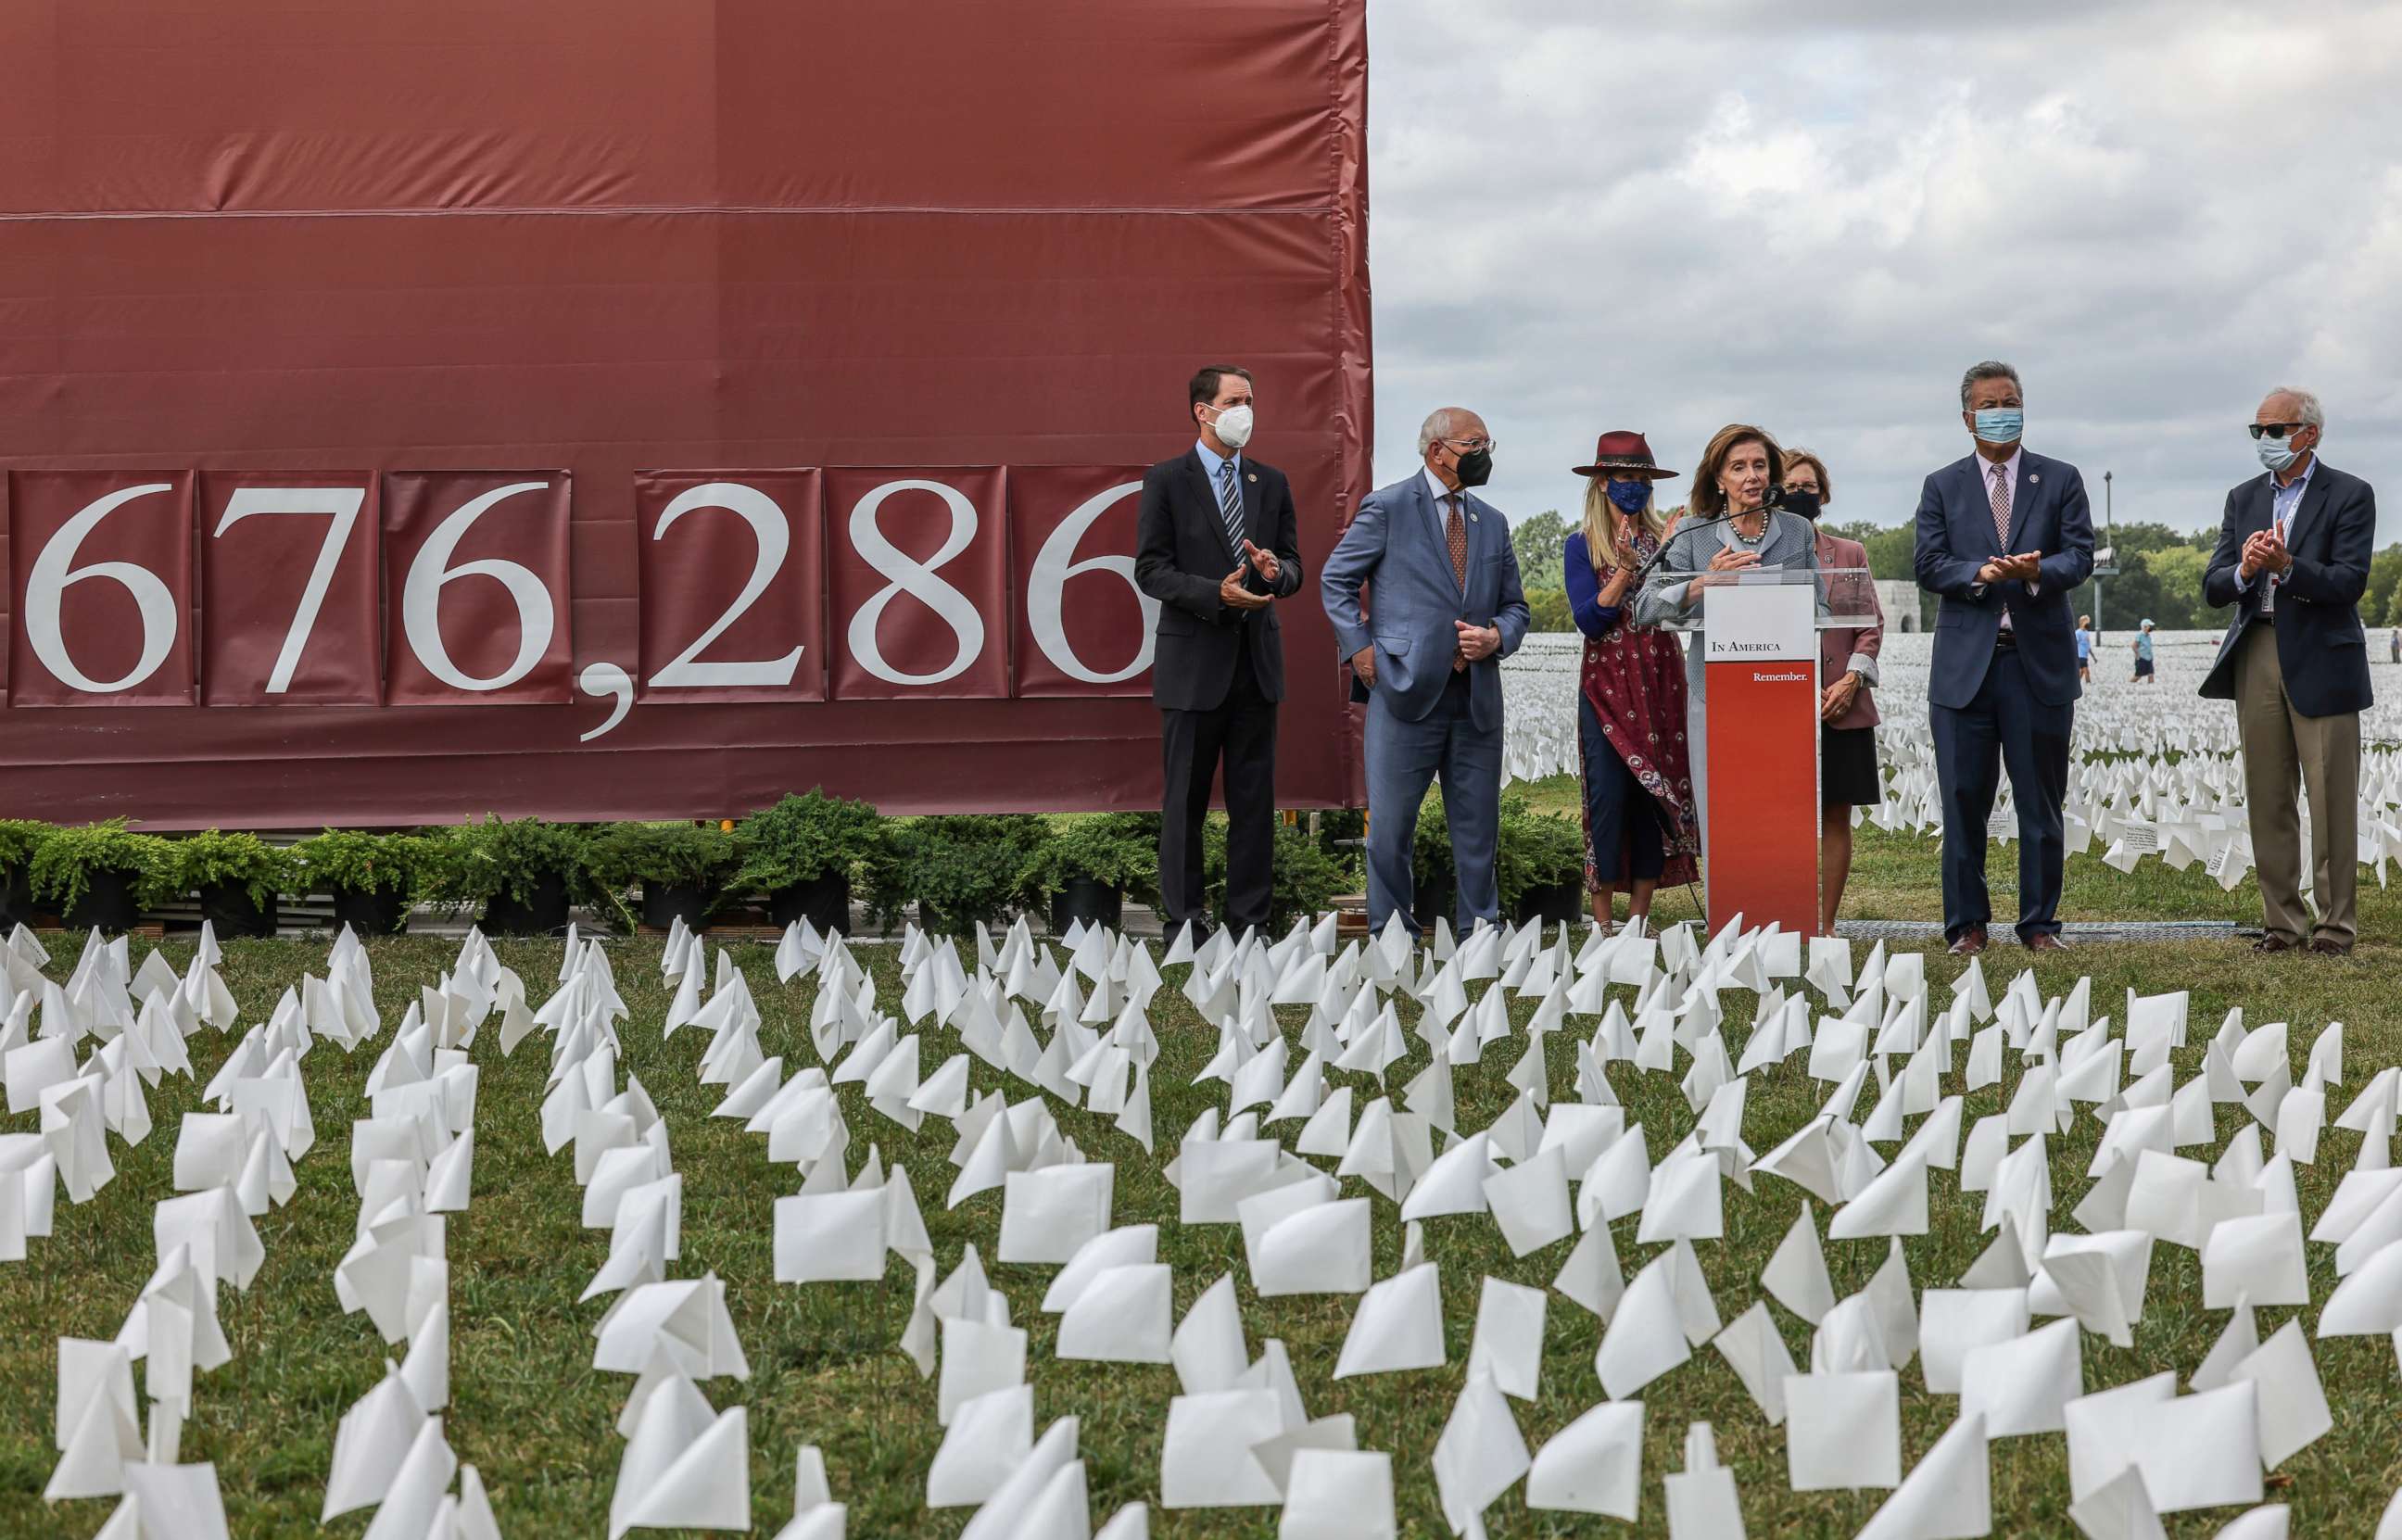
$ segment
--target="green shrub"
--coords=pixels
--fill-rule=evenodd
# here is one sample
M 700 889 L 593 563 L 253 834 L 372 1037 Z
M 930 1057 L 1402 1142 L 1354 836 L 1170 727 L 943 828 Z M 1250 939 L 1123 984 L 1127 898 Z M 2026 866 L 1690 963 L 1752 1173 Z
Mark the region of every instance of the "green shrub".
M 1440 786 L 1430 789 L 1420 808 L 1413 838 L 1413 875 L 1417 884 L 1442 887 L 1454 879 L 1456 873 L 1455 858 Z
M 415 893 L 430 860 L 432 843 L 424 834 L 374 833 L 329 829 L 295 844 L 291 851 L 301 871 L 296 881 L 312 891 L 370 893 L 393 890 Z
M 789 794 L 743 820 L 739 831 L 745 848 L 744 860 L 733 885 L 743 890 L 775 891 L 832 874 L 849 877 L 878 852 L 882 820 L 872 804 L 828 797 L 818 788 L 804 795 Z
M 92 824 L 57 828 L 43 838 L 34 851 L 29 873 L 35 898 L 52 901 L 62 913 L 73 909 L 87 894 L 91 873 L 117 872 L 131 877 L 137 902 L 151 904 L 178 896 L 173 881 L 171 842 L 158 836 L 131 832 L 121 818 Z
M 297 873 L 291 851 L 269 845 L 252 832 L 227 833 L 213 829 L 167 842 L 170 850 L 164 875 L 178 897 L 211 886 L 241 889 L 262 910 L 288 887 Z
M 1304 826 L 1277 821 L 1273 834 L 1270 910 L 1270 926 L 1280 930 L 1296 916 L 1312 917 L 1331 907 L 1334 899 L 1347 891 L 1357 891 L 1362 879 L 1359 858 L 1328 854 Z M 1222 816 L 1213 814 L 1205 830 L 1207 896 L 1213 912 L 1222 913 L 1226 887 L 1226 826 Z
M 1499 824 L 1497 852 L 1497 881 L 1503 915 L 1513 914 L 1522 897 L 1531 888 L 1573 882 L 1581 887 L 1584 870 L 1583 831 L 1581 819 L 1555 814 L 1533 814 L 1523 797 L 1504 798 Z
M 893 924 L 913 898 L 942 925 L 961 925 L 976 920 L 995 920 L 1032 899 L 1024 876 L 1052 835 L 1047 820 L 1033 815 L 945 815 L 890 821 L 868 868 L 870 906 L 882 924 Z
M 1042 844 L 1023 874 L 1028 893 L 1057 893 L 1070 878 L 1084 877 L 1115 887 L 1147 904 L 1155 904 L 1160 815 L 1149 813 L 1123 812 L 1069 817 L 1056 821 L 1053 837 Z
M 743 850 L 736 833 L 711 826 L 680 823 L 619 823 L 601 829 L 589 842 L 587 863 L 592 878 L 605 889 L 618 892 L 642 883 L 723 889 L 742 864 Z
M 429 901 L 455 910 L 486 903 L 504 894 L 518 904 L 530 904 L 537 888 L 547 877 L 564 878 L 571 901 L 591 901 L 600 897 L 587 871 L 588 836 L 581 828 L 532 818 L 509 821 L 488 819 L 445 828 L 428 835 L 423 894 Z
M 52 832 L 53 826 L 35 820 L 0 819 L 0 872 L 27 867 L 40 844 Z

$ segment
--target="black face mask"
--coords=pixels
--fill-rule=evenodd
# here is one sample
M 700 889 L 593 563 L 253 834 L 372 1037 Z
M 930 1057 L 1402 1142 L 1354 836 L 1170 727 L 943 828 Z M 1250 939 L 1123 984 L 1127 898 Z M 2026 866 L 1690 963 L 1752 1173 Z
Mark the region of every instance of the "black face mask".
M 1491 451 L 1487 448 L 1479 448 L 1458 456 L 1453 471 L 1462 488 L 1481 487 L 1489 481 L 1493 462 Z
M 1820 497 L 1815 493 L 1780 488 L 1778 496 L 1772 500 L 1774 505 L 1814 522 L 1818 519 L 1821 510 Z

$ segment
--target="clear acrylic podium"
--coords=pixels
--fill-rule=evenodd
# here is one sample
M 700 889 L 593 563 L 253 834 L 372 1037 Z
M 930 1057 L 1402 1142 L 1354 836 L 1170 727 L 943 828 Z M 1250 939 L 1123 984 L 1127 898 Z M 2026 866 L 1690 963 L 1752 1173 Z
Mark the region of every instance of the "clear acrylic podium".
M 1715 930 L 1740 914 L 1747 927 L 1774 923 L 1785 930 L 1815 935 L 1820 913 L 1819 630 L 1867 627 L 1877 623 L 1872 576 L 1867 569 L 1784 568 L 1718 572 L 1671 572 L 1672 582 L 1707 581 L 1710 586 L 1669 627 L 1691 633 L 1685 645 L 1703 649 L 1706 703 L 1700 740 L 1690 747 L 1696 763 L 1704 766 L 1705 880 L 1709 926 Z

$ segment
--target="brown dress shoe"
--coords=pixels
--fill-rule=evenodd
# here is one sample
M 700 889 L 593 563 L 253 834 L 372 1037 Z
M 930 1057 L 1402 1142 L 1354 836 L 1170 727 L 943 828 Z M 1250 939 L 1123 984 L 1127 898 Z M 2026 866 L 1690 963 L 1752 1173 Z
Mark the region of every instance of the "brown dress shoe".
M 2312 953 L 2333 956 L 2349 956 L 2353 950 L 2353 943 L 2322 937 L 2310 941 L 2308 948 Z
M 2037 933 L 2025 939 L 2023 943 L 2027 950 L 2037 953 L 2055 952 L 2064 952 L 2069 949 L 2069 944 L 2056 933 Z
M 1970 956 L 1981 954 L 1987 949 L 1987 935 L 1983 927 L 1970 927 L 1963 931 L 1949 946 L 1948 950 L 1951 955 Z
M 2298 949 L 2298 942 L 2272 934 L 2264 936 L 2254 942 L 2252 948 L 2256 953 L 2268 954 L 2276 954 Z

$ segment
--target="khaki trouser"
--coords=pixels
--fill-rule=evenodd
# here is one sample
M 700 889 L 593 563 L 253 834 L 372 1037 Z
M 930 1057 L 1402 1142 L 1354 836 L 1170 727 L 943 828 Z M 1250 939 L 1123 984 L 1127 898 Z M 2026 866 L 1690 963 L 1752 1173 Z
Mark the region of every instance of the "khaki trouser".
M 2236 694 L 2250 830 L 2268 935 L 2298 944 L 2312 936 L 2299 892 L 2301 854 L 2298 787 L 2307 791 L 2311 811 L 2312 891 L 2321 914 L 2315 937 L 2351 945 L 2356 933 L 2357 823 L 2360 740 L 2357 712 L 2309 718 L 2295 710 L 2285 694 L 2272 628 L 2254 623 L 2237 641 Z

